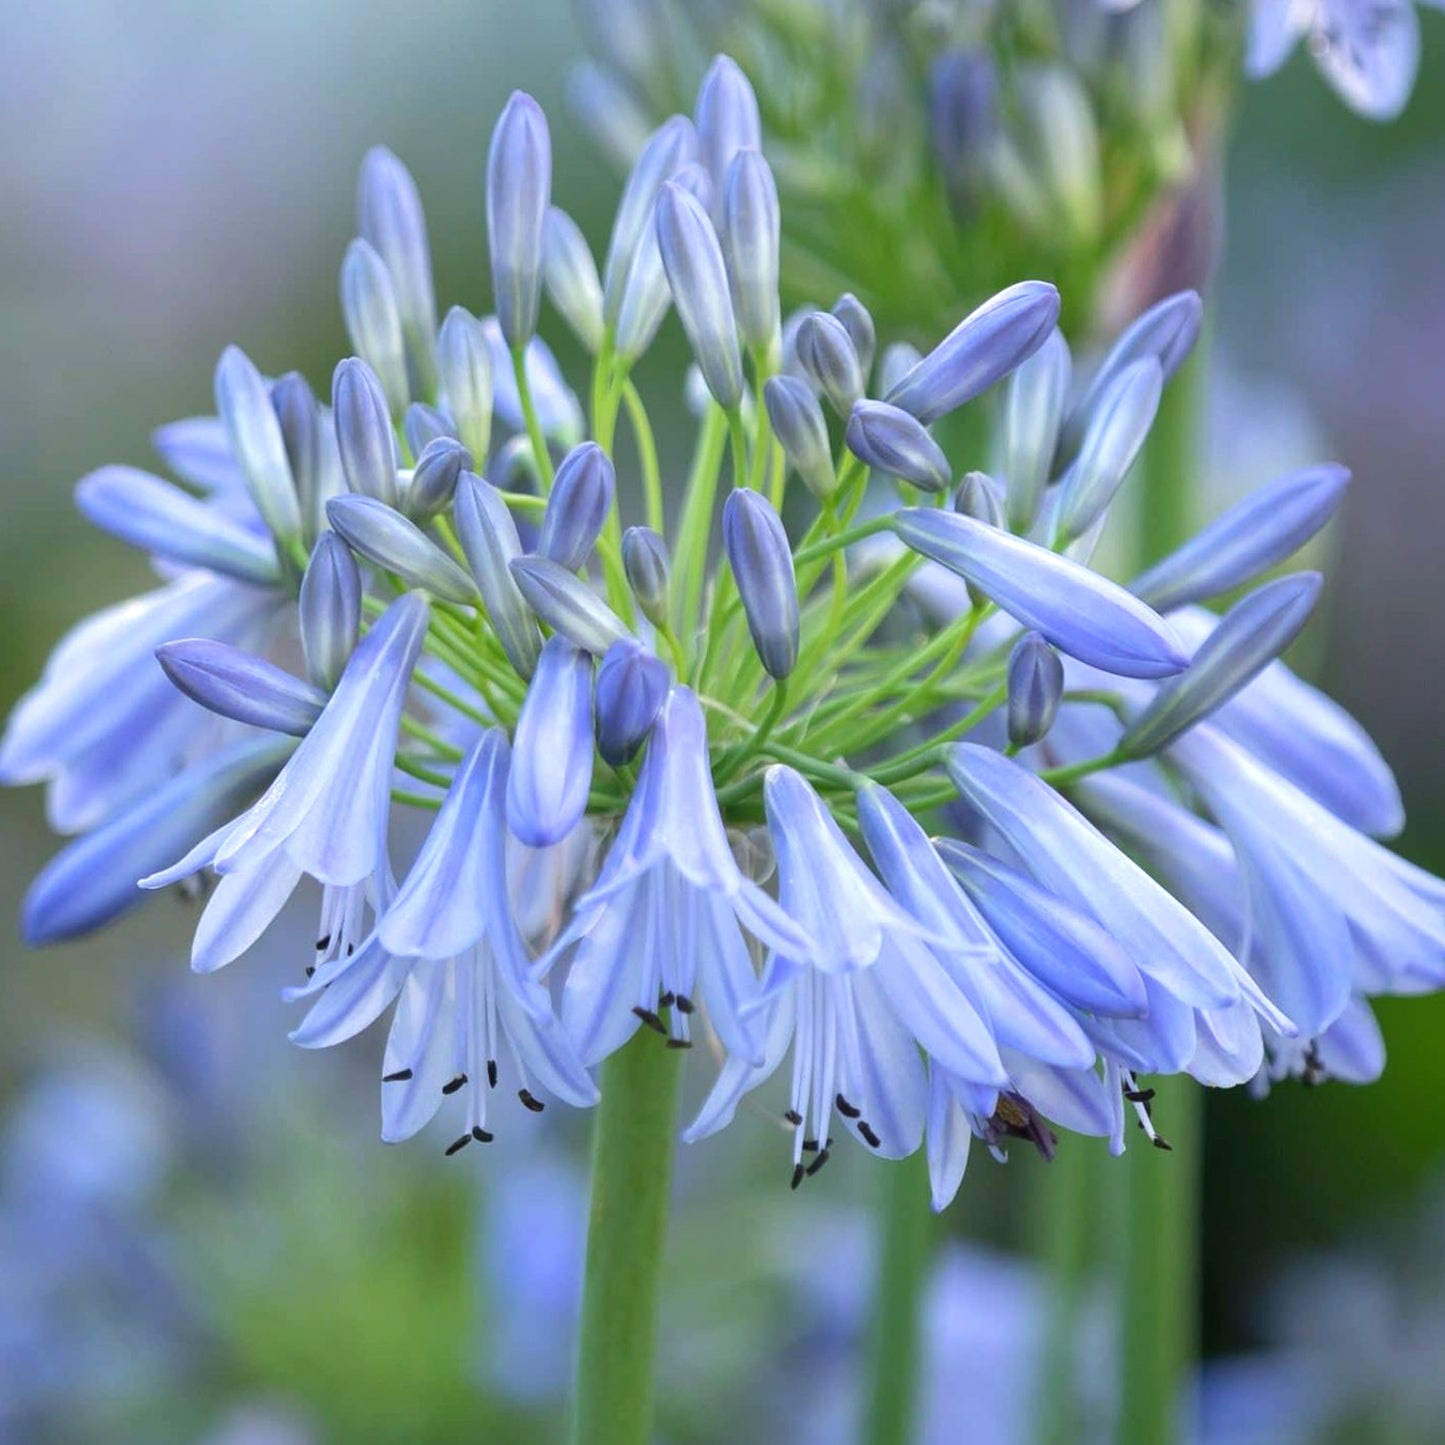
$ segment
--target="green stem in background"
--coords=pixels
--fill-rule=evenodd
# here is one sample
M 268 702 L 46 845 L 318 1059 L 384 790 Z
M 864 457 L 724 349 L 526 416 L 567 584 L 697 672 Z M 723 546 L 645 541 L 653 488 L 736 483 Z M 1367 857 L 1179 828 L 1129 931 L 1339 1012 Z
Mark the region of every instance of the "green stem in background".
M 668 1049 L 645 1029 L 603 1064 L 594 1132 L 592 1195 L 570 1441 L 575 1445 L 649 1445 L 652 1435 L 655 1359 L 663 1253 L 671 1182 L 681 1052 Z
M 1126 1246 L 1122 1277 L 1122 1358 L 1124 1367 L 1115 1438 L 1122 1445 L 1146 1441 L 1167 1445 L 1179 1440 L 1185 1403 L 1198 1345 L 1200 1196 L 1203 1099 L 1201 1088 L 1187 1075 L 1154 1078 L 1154 1117 L 1171 1150 L 1166 1153 L 1146 1146 L 1141 1135 L 1125 1157 L 1127 1201 L 1122 1222 Z
M 1158 1091 L 1153 1110 L 1173 1149 L 1168 1155 L 1143 1146 L 1130 1149 L 1126 1158 L 1125 1255 L 1122 1282 L 1122 1376 L 1116 1440 L 1122 1445 L 1145 1441 L 1171 1445 L 1179 1439 L 1184 1403 L 1197 1352 L 1200 1209 L 1200 1143 L 1203 1126 L 1203 1094 L 1194 1081 L 1184 1075 L 1150 1080 Z M 1196 482 L 1197 432 L 1203 403 L 1207 352 L 1203 336 L 1199 345 L 1166 391 L 1145 454 L 1139 530 L 1140 565 L 1148 565 L 1187 538 L 1192 490 Z
M 882 1190 L 878 1263 L 868 1349 L 869 1372 L 867 1402 L 862 1439 L 866 1445 L 908 1445 L 915 1435 L 920 1368 L 922 1303 L 937 1224 L 930 1210 L 926 1157 L 921 1148 L 904 1160 L 885 1163 L 879 1171 Z
M 660 534 L 664 533 L 665 526 L 663 492 L 658 454 L 651 426 L 643 401 L 634 384 L 629 380 L 624 384 L 623 398 L 638 450 L 642 471 L 647 525 Z
M 554 480 L 554 470 L 535 407 L 525 366 L 526 346 L 517 346 L 512 351 L 513 369 L 527 431 L 535 457 L 544 496 L 549 494 Z

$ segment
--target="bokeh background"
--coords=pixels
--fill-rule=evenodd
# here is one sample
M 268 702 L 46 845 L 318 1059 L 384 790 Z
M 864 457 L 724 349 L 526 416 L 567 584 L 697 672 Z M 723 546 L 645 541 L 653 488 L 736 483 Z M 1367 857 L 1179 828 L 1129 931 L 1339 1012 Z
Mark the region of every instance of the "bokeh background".
M 585 1122 L 549 1118 L 445 1164 L 430 1136 L 393 1150 L 375 1143 L 375 1041 L 313 1057 L 286 1044 L 285 965 L 256 958 L 207 980 L 185 969 L 188 908 L 164 897 L 100 940 L 36 954 L 0 928 L 0 1442 L 226 1442 L 231 1445 L 557 1438 L 585 1219 Z M 148 433 L 168 419 L 209 410 L 214 359 L 234 340 L 271 374 L 297 366 L 322 393 L 346 344 L 336 292 L 360 156 L 383 141 L 411 165 L 426 201 L 441 301 L 488 309 L 481 177 L 491 122 L 510 88 L 529 88 L 553 117 L 557 196 L 600 245 L 617 183 L 562 98 L 581 41 L 565 0 L 319 0 L 291 5 L 0 1 L 0 619 L 0 704 L 9 709 L 64 626 L 148 582 L 145 564 L 84 527 L 70 505 L 72 482 L 105 460 L 148 465 Z M 1368 726 L 1397 770 L 1411 811 L 1403 852 L 1445 869 L 1445 651 L 1439 551 L 1445 500 L 1445 17 L 1425 12 L 1422 78 L 1404 119 L 1383 129 L 1351 116 L 1301 58 L 1244 96 L 1229 147 L 1203 511 L 1291 466 L 1333 456 L 1355 470 L 1312 654 L 1326 683 Z M 1445 998 L 1380 1003 L 1392 1062 L 1382 1084 L 1211 1099 L 1208 1119 L 1204 1291 L 1208 1439 L 1445 1439 Z M 848 1164 L 793 1198 L 767 1129 L 747 1119 L 725 1142 L 682 1154 L 665 1311 L 662 1437 L 679 1441 L 843 1439 L 868 1304 L 870 1175 Z M 950 1216 L 928 1318 L 929 1439 L 1015 1440 L 1037 1380 L 1042 1286 L 1015 1254 L 1042 1164 L 1021 1157 L 999 1170 L 980 1155 Z M 0 797 L 0 917 L 14 919 L 26 882 L 53 848 L 35 790 Z M 676 337 L 646 358 L 644 392 L 681 399 Z M 1345 1375 L 1367 1402 L 1319 1424 L 1304 1403 Z M 1104 1325 L 1082 1332 L 1080 1369 L 1109 1353 Z

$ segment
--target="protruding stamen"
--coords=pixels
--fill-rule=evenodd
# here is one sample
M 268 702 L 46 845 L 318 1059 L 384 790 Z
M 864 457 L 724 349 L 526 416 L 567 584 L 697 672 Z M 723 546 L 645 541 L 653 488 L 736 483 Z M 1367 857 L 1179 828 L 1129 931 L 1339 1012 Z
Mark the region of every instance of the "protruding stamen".
M 478 1125 L 474 1125 L 470 1132 L 470 1137 L 481 1143 L 489 1143 L 493 1141 L 494 1135 L 490 1132 Z
M 535 1113 L 541 1113 L 545 1107 L 544 1103 L 531 1094 L 525 1087 L 518 1090 L 518 1096 L 522 1104 L 529 1110 Z
M 857 1124 L 858 1133 L 870 1147 L 877 1149 L 881 1147 L 881 1140 L 867 1120 L 860 1119 Z
M 456 1076 L 443 1086 L 441 1091 L 443 1095 L 449 1096 L 457 1092 L 468 1083 L 468 1076 L 463 1073 Z
M 486 1066 L 487 1079 L 489 1087 L 494 1088 L 497 1086 L 498 1078 L 498 1067 L 496 1059 L 488 1059 Z
M 460 1137 L 447 1147 L 444 1152 L 446 1157 L 450 1157 L 458 1152 L 472 1141 L 472 1136 L 470 1133 Z
M 405 1082 L 413 1079 L 413 1070 L 408 1067 L 383 1076 L 382 1083 L 388 1083 Z
M 835 1097 L 835 1104 L 838 1110 L 846 1119 L 855 1120 L 861 1116 L 861 1110 L 847 1100 L 840 1091 Z
M 656 1012 L 647 1009 L 639 1005 L 634 1005 L 632 1011 L 647 1027 L 660 1034 L 666 1036 L 668 1031 Z

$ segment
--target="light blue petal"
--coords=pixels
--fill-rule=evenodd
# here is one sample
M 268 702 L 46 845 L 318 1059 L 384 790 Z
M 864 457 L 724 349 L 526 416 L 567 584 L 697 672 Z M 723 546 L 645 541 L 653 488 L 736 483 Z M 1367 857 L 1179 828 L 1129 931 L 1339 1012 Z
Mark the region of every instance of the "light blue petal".
M 965 1175 L 972 1138 L 972 1131 L 941 1070 L 935 1065 L 929 1069 L 929 1090 L 926 1123 L 926 1142 L 931 1191 L 931 1204 L 935 1213 L 943 1212 L 954 1199 Z

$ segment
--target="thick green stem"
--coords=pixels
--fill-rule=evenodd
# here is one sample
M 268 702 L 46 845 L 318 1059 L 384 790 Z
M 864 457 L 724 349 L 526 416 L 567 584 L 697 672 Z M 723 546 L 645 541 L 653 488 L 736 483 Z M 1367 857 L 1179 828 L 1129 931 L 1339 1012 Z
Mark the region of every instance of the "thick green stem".
M 1147 1147 L 1141 1135 L 1126 1156 L 1127 1196 L 1124 1225 L 1127 1244 L 1122 1282 L 1124 1311 L 1122 1341 L 1123 1376 L 1115 1438 L 1122 1445 L 1146 1441 L 1169 1445 L 1181 1438 L 1185 1402 L 1198 1344 L 1200 1166 L 1203 1092 L 1191 1078 L 1182 1076 L 1155 1079 L 1154 1117 L 1171 1150 L 1166 1153 Z
M 604 1064 L 595 1126 L 592 1168 L 592 1197 L 571 1432 L 572 1445 L 648 1445 L 652 1434 L 658 1307 L 671 1180 L 681 1055 L 644 1029 Z
M 869 1379 L 867 1405 L 862 1438 L 866 1445 L 907 1445 L 915 1436 L 920 1370 L 922 1297 L 926 1285 L 936 1222 L 930 1210 L 926 1159 L 921 1149 L 907 1159 L 882 1165 L 881 1233 L 878 1269 L 869 1339 Z

